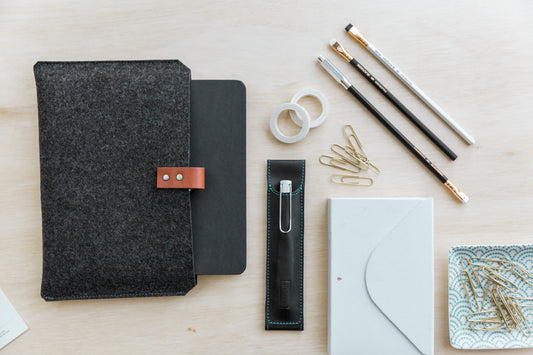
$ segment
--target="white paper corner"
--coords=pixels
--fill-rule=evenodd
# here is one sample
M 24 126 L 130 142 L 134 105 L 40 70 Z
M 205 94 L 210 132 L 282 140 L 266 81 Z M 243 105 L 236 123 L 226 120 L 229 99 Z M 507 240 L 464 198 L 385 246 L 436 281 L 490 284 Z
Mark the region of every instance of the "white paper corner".
M 0 288 L 0 349 L 1 349 L 12 341 L 27 330 L 28 328 L 24 321 L 16 311 L 5 295 Z

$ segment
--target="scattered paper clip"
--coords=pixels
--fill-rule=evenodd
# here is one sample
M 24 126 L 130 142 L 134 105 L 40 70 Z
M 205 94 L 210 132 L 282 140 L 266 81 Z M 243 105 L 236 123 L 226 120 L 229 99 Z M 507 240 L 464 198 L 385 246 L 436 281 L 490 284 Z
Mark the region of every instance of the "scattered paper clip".
M 371 186 L 373 183 L 373 179 L 370 178 L 351 175 L 345 175 L 335 174 L 331 176 L 331 181 L 335 183 L 348 185 L 365 186 Z
M 369 159 L 364 150 L 362 144 L 355 131 L 351 125 L 345 125 L 343 128 L 343 134 L 347 141 L 347 145 L 334 144 L 329 148 L 334 155 L 320 155 L 319 162 L 323 165 L 331 167 L 350 174 L 332 174 L 331 181 L 335 183 L 347 185 L 368 187 L 373 185 L 374 181 L 372 178 L 358 175 L 359 173 L 371 170 L 378 174 L 380 171 Z
M 530 290 L 524 290 L 523 286 L 533 286 L 529 280 L 533 279 L 533 275 L 520 264 L 506 257 L 498 258 L 464 257 L 459 262 L 461 269 L 459 276 L 459 281 L 462 285 L 466 300 L 472 312 L 466 316 L 466 320 L 471 330 L 476 331 L 519 331 L 523 336 L 528 337 L 532 335 L 530 323 L 523 311 L 524 308 L 533 308 L 531 304 L 532 298 L 522 297 L 521 293 L 529 294 Z M 475 291 L 481 289 L 482 293 Z

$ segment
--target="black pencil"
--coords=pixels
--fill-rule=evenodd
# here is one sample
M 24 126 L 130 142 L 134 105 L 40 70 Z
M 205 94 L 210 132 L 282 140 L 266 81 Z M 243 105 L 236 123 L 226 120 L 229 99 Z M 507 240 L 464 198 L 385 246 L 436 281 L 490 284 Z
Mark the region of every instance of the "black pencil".
M 446 177 L 432 162 L 381 113 L 360 93 L 332 63 L 323 56 L 319 56 L 318 61 L 327 72 L 359 101 L 398 139 L 426 168 L 432 172 L 449 191 L 459 200 L 464 203 L 468 202 L 469 198 Z
M 337 40 L 333 39 L 330 43 L 330 46 L 347 61 L 381 93 L 397 108 L 420 130 L 443 152 L 452 160 L 456 159 L 457 155 L 409 110 L 380 82 L 340 44 Z

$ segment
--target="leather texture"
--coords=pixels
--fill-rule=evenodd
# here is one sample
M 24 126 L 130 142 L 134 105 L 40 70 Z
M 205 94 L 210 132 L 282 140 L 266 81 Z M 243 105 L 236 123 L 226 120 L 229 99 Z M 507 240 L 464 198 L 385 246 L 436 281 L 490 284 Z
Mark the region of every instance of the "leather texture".
M 157 188 L 195 189 L 205 189 L 205 169 L 197 167 L 157 167 Z
M 265 330 L 303 330 L 303 274 L 304 240 L 304 196 L 305 174 L 305 160 L 269 160 L 267 164 L 267 254 L 266 279 Z M 280 231 L 280 180 L 292 180 L 291 202 L 283 193 L 282 215 L 286 218 L 286 208 L 290 211 L 290 230 L 287 234 Z M 286 231 L 287 221 L 283 220 L 283 229 Z

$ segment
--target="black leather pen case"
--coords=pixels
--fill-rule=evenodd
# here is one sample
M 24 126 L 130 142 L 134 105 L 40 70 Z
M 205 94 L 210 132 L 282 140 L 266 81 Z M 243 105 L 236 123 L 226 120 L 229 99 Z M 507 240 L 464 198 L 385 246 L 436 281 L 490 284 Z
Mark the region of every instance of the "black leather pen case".
M 303 274 L 304 240 L 304 202 L 305 160 L 269 160 L 267 168 L 267 250 L 266 283 L 265 330 L 303 330 Z

